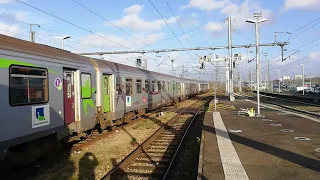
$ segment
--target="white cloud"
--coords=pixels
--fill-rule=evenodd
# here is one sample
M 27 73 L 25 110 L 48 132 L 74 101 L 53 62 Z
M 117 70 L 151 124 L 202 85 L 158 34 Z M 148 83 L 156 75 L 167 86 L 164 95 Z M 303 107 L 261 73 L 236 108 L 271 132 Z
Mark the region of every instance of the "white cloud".
M 230 2 L 228 1 L 230 0 L 190 0 L 188 4 L 184 6 L 181 6 L 180 9 L 193 8 L 197 8 L 201 10 L 209 12 L 213 10 L 219 9 L 223 7 Z
M 209 22 L 205 25 L 204 29 L 209 32 L 220 32 L 226 28 L 226 23 L 212 22 L 213 21 Z
M 100 34 L 102 36 L 111 40 L 127 47 L 134 49 L 137 47 L 140 47 L 144 45 L 143 43 L 150 44 L 154 43 L 162 39 L 163 35 L 162 33 L 157 33 L 151 34 L 144 36 L 134 36 L 137 38 L 142 41 L 142 42 L 140 42 L 132 38 L 121 37 L 112 35 L 108 35 L 101 33 L 97 33 Z M 94 45 L 99 46 L 106 48 L 123 48 L 123 47 L 112 42 L 107 40 L 107 39 L 102 38 L 95 35 L 88 35 L 88 36 L 84 38 L 84 41 Z
M 25 21 L 27 18 L 29 14 L 27 12 L 21 11 L 7 11 L 7 10 L 2 12 L 0 11 L 1 16 L 4 16 L 0 19 L 3 20 L 10 21 L 15 23 L 17 22 L 13 20 L 9 20 L 12 19 L 14 19 L 20 21 Z M 5 17 L 6 17 L 8 18 L 4 18 Z M 10 19 L 6 19 L 9 18 L 10 18 Z
M 228 5 L 221 9 L 221 13 L 225 15 L 226 16 L 231 16 L 233 24 L 231 25 L 233 25 L 232 29 L 243 29 L 251 25 L 247 23 L 246 24 L 245 20 L 249 18 L 253 19 L 253 13 L 258 12 L 262 12 L 262 14 L 263 18 L 267 18 L 269 23 L 273 21 L 272 12 L 271 10 L 261 7 L 260 2 L 251 0 L 247 0 L 243 2 L 242 7 L 241 6 L 241 4 L 237 5 L 233 3 L 229 3 Z M 241 10 L 239 13 L 240 6 Z
M 136 4 L 134 5 L 133 5 L 129 7 L 124 9 L 123 12 L 129 15 L 134 14 L 139 14 L 142 10 L 144 7 L 143 5 Z
M 1 22 L 0 23 L 0 33 L 8 36 L 14 36 L 21 31 L 21 30 L 20 26 L 16 25 L 9 25 L 5 23 Z
M 124 9 L 123 12 L 127 14 L 119 20 L 112 21 L 112 23 L 122 28 L 127 28 L 132 29 L 136 31 L 145 31 L 160 30 L 165 24 L 163 20 L 161 19 L 156 20 L 152 21 L 147 21 L 140 17 L 140 12 L 143 10 L 144 6 L 137 4 L 136 4 Z M 165 20 L 168 24 L 172 24 L 176 23 L 176 21 L 174 17 L 169 17 L 171 18 Z M 178 16 L 175 17 L 179 20 L 181 18 Z M 109 26 L 109 24 L 105 22 L 105 25 Z
M 197 25 L 199 24 L 198 20 L 194 18 L 186 17 L 181 16 L 178 21 L 179 21 L 179 23 L 183 26 L 193 25 Z
M 320 0 L 284 0 L 284 10 L 295 9 L 300 9 L 309 10 L 316 9 L 320 9 Z
M 0 4 L 4 4 L 9 3 L 14 0 L 0 0 Z
M 194 18 L 198 17 L 198 14 L 197 13 L 193 13 L 189 16 L 192 18 Z
M 308 58 L 308 59 L 319 60 L 320 60 L 320 51 L 315 51 L 317 52 L 313 52 L 309 53 Z
M 230 16 L 232 21 L 232 29 L 243 29 L 251 26 L 253 26 L 248 23 L 245 23 L 246 19 L 251 18 L 252 20 L 253 13 L 258 12 L 262 12 L 263 18 L 267 18 L 268 19 L 267 23 L 269 23 L 273 21 L 272 12 L 271 10 L 261 7 L 260 3 L 259 1 L 249 0 L 245 0 L 242 5 L 240 3 L 239 5 L 235 4 L 230 1 L 226 1 L 228 2 L 221 8 L 220 12 L 226 17 Z M 227 27 L 227 23 L 222 23 L 215 21 L 210 21 L 212 22 L 208 22 L 204 29 L 209 32 L 226 32 Z

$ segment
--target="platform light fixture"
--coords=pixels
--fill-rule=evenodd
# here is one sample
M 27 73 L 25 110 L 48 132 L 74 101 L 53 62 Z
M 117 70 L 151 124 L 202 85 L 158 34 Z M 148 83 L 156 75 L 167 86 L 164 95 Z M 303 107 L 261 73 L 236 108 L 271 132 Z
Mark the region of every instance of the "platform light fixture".
M 61 48 L 64 49 L 64 40 L 71 38 L 72 37 L 68 35 L 66 36 L 61 37 L 55 36 L 54 38 L 62 40 L 61 41 Z

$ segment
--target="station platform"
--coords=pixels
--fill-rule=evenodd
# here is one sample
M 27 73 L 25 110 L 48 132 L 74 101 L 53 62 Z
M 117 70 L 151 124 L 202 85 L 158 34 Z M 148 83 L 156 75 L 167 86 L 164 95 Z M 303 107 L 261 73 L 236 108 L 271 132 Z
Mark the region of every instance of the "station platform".
M 213 179 L 235 179 L 239 180 L 244 179 L 274 180 L 285 179 L 320 179 L 320 121 L 319 119 L 293 113 L 278 109 L 274 106 L 268 105 L 262 103 L 261 114 L 266 117 L 258 117 L 239 116 L 237 111 L 241 108 L 256 108 L 255 102 L 243 99 L 237 99 L 233 102 L 229 102 L 226 97 L 221 96 L 219 99 L 216 112 L 213 105 L 210 106 L 206 113 L 202 130 L 203 132 L 200 151 L 198 173 L 198 179 L 210 180 Z

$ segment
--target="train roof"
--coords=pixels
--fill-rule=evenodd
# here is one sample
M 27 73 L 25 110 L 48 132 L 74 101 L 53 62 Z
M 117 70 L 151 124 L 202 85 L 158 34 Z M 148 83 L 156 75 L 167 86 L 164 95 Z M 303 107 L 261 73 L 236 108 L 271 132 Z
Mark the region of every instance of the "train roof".
M 0 34 L 0 49 L 7 50 L 15 52 L 23 53 L 57 59 L 68 62 L 68 61 L 72 62 L 76 62 L 81 63 L 79 62 L 90 64 L 89 57 L 87 57 L 72 53 L 72 52 L 53 47 L 42 44 L 35 43 Z M 149 76 L 166 78 L 174 80 L 177 79 L 185 81 L 198 82 L 205 82 L 203 81 L 199 81 L 192 79 L 181 78 L 160 73 L 152 71 L 142 69 L 131 66 L 113 62 L 99 59 L 92 58 L 98 63 L 99 67 L 110 69 L 114 72 L 118 72 L 123 71 L 130 72 L 136 74 L 148 74 Z
M 79 63 L 81 62 L 84 63 L 90 63 L 88 59 L 85 57 L 72 53 L 68 51 L 53 47 L 41 44 L 31 42 L 11 37 L 4 35 L 0 35 L 0 49 L 12 51 L 22 53 L 33 55 L 36 55 L 45 57 L 57 59 L 65 61 L 71 61 Z

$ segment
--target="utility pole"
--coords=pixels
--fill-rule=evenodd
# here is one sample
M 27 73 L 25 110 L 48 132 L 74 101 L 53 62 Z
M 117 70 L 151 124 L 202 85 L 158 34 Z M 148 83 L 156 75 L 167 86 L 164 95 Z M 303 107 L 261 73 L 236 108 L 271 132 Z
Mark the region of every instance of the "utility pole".
M 182 78 L 184 78 L 184 64 L 182 67 Z
M 171 74 L 173 77 L 173 64 L 174 60 L 172 58 L 171 60 Z
M 226 83 L 225 81 L 226 85 L 226 94 L 229 95 L 229 68 L 227 64 L 227 57 L 225 61 L 226 73 Z
M 301 64 L 302 68 L 302 81 L 303 83 L 302 84 L 303 94 L 304 96 L 304 64 Z
M 267 88 L 269 92 L 271 88 L 270 85 L 270 68 L 269 59 L 267 58 L 268 54 L 269 53 L 263 53 L 264 56 L 267 60 L 268 65 L 267 70 L 267 77 L 268 77 L 267 81 L 268 83 L 266 87 L 267 87 Z
M 279 82 L 279 85 L 278 83 L 279 87 L 278 89 L 279 95 L 281 93 L 281 89 L 280 88 L 281 84 L 280 79 L 280 71 L 278 70 L 277 69 L 278 75 L 279 80 L 278 78 Z
M 250 89 L 252 92 L 252 70 L 250 68 Z
M 312 80 L 311 73 L 310 71 L 310 90 L 312 86 L 312 81 L 311 83 Z
M 229 64 L 229 101 L 233 101 L 235 100 L 234 96 L 233 83 L 233 65 L 232 48 L 232 36 L 231 23 L 232 23 L 231 21 L 231 17 L 228 17 L 228 48 Z
M 239 92 L 242 92 L 242 85 L 241 78 L 242 74 L 241 63 L 240 66 L 240 71 L 239 84 Z
M 259 89 L 260 79 L 260 54 L 259 41 L 260 37 L 259 30 L 259 24 L 263 22 L 267 21 L 267 19 L 261 19 L 260 21 L 260 17 L 262 17 L 262 13 L 254 13 L 254 18 L 256 18 L 256 21 L 248 19 L 246 22 L 253 23 L 255 24 L 256 42 L 256 71 L 257 95 L 257 116 L 261 116 L 260 113 L 260 93 Z

